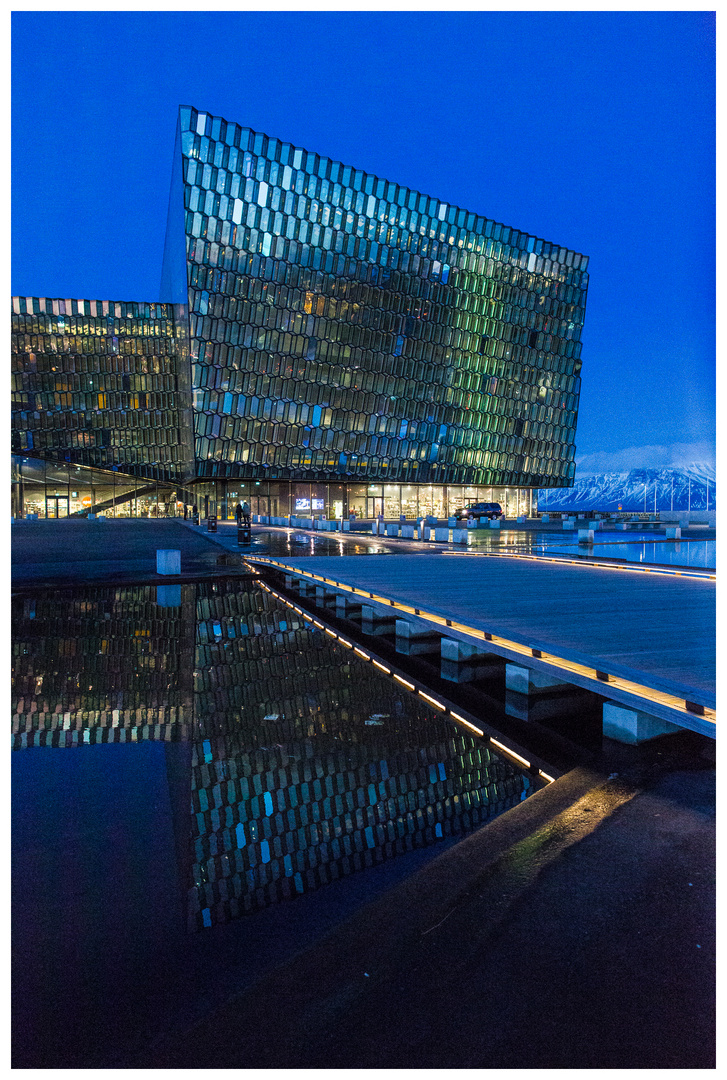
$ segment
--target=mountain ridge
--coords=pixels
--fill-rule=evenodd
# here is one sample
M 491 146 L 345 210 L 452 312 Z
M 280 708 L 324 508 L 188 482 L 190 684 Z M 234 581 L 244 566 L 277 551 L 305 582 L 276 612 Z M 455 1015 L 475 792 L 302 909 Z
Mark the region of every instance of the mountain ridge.
M 573 488 L 543 489 L 538 490 L 538 507 L 540 511 L 582 508 L 597 510 L 657 511 L 716 510 L 716 472 L 714 464 L 707 462 L 693 462 L 678 467 L 662 468 L 645 468 L 589 474 L 576 478 Z

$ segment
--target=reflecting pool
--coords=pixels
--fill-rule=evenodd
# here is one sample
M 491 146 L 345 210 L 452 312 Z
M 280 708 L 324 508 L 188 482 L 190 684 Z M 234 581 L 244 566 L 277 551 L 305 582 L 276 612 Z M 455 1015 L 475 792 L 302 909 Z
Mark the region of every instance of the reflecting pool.
M 16 1067 L 106 1067 L 127 1062 L 129 1050 L 180 1015 L 190 1018 L 256 977 L 263 968 L 289 954 L 432 854 L 524 799 L 540 783 L 461 728 L 251 582 L 227 579 L 207 583 L 133 587 L 94 587 L 13 598 L 13 890 L 16 1023 Z M 279 919 L 273 913 L 300 909 L 301 914 Z M 57 1003 L 73 999 L 70 1017 Z

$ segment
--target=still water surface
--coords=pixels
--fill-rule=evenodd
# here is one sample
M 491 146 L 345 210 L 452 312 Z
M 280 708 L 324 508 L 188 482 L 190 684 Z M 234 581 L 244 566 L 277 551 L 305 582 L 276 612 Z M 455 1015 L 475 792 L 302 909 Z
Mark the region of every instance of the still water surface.
M 528 796 L 535 785 L 532 778 L 276 600 L 253 583 L 230 580 L 168 587 L 94 587 L 13 599 L 13 848 L 15 1043 L 16 1067 L 123 1067 L 131 1050 L 175 1022 L 187 1022 L 259 975 L 426 859 Z

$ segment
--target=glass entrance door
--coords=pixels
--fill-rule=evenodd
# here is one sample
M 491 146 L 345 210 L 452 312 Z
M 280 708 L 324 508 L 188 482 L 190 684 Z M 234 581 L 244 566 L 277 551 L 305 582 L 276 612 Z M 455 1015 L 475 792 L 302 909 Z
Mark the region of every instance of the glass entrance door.
M 381 514 L 383 514 L 383 497 L 367 497 L 367 517 L 372 518 L 376 518 Z
M 67 496 L 46 496 L 46 519 L 66 518 L 69 514 L 69 501 Z

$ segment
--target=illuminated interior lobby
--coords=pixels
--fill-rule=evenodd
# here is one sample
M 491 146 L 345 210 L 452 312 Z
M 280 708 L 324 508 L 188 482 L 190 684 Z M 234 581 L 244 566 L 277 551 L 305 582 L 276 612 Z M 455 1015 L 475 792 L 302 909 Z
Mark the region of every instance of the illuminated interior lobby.
M 62 517 L 104 512 L 107 516 L 178 516 L 190 508 L 232 519 L 238 501 L 248 500 L 254 515 L 445 517 L 471 501 L 499 501 L 507 517 L 535 514 L 537 489 L 571 486 L 575 475 L 575 435 L 580 387 L 581 338 L 588 283 L 588 257 L 405 187 L 188 107 L 179 108 L 159 302 L 14 297 L 12 319 L 12 475 L 14 516 Z

